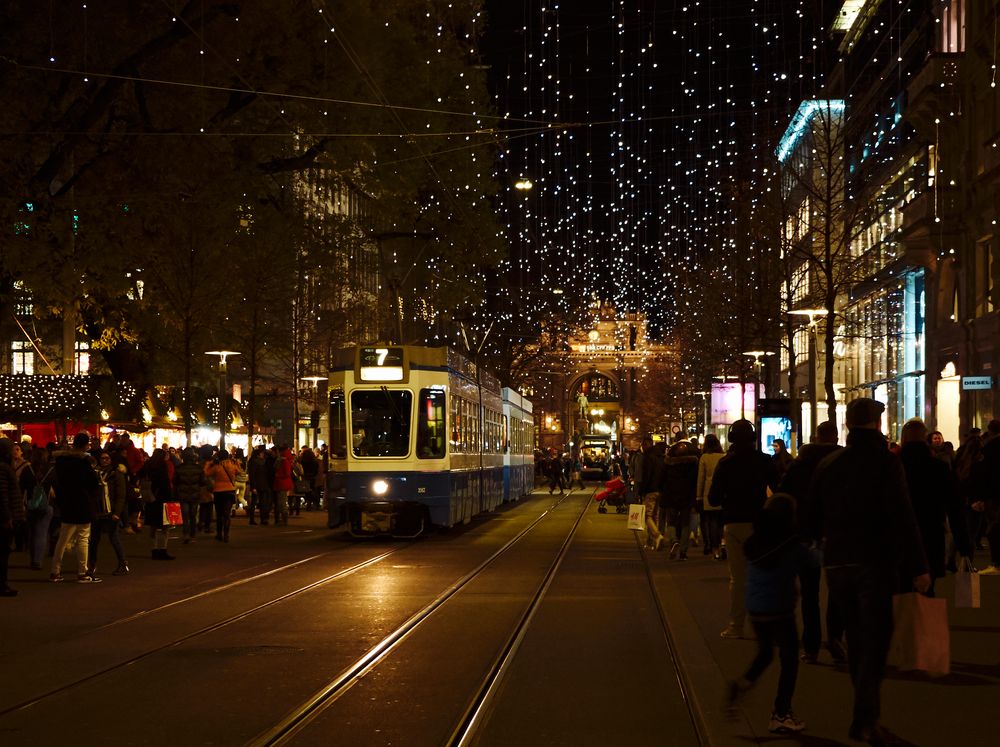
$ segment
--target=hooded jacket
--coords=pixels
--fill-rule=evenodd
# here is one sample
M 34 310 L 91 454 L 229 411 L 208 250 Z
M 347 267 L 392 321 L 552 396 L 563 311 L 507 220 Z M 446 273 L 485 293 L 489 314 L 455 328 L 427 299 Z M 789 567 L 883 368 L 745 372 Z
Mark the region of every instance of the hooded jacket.
M 641 461 L 641 476 L 638 483 L 638 493 L 642 496 L 659 491 L 662 485 L 665 448 L 662 443 L 654 445 L 644 452 Z
M 108 495 L 111 508 L 111 515 L 124 516 L 126 511 L 127 495 L 127 470 L 124 465 L 112 463 L 101 471 L 104 480 L 108 487 Z
M 100 479 L 92 458 L 87 452 L 76 449 L 55 452 L 51 487 L 55 490 L 55 504 L 59 510 L 61 521 L 67 524 L 90 524 L 100 512 Z
M 852 565 L 874 569 L 898 577 L 902 574 L 915 577 L 928 572 L 927 562 L 909 496 L 905 474 L 900 459 L 889 451 L 887 442 L 879 430 L 854 428 L 849 431 L 846 447 L 826 457 L 817 468 L 812 481 L 811 493 L 815 501 L 816 517 L 814 529 L 818 538 L 825 538 L 824 565 L 828 567 Z
M 294 487 L 292 476 L 292 469 L 293 457 L 289 449 L 286 448 L 281 450 L 275 462 L 275 472 L 273 486 L 274 491 L 292 491 Z
M 667 456 L 662 471 L 661 504 L 672 510 L 679 511 L 691 510 L 695 507 L 696 501 L 698 474 L 698 456 L 693 454 Z

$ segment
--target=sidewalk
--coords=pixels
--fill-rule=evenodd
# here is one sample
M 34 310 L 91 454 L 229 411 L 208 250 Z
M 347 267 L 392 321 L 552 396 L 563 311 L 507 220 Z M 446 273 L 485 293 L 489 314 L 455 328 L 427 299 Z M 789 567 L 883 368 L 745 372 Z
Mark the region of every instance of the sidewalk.
M 778 658 L 744 702 L 739 720 L 728 722 L 723 715 L 724 684 L 740 675 L 754 656 L 755 646 L 753 640 L 725 640 L 718 635 L 728 621 L 728 564 L 704 557 L 699 547 L 692 547 L 688 562 L 670 561 L 665 552 L 648 554 L 654 576 L 687 681 L 715 746 L 759 744 L 781 740 L 795 745 L 859 745 L 846 737 L 854 697 L 846 668 L 835 668 L 826 650 L 821 652 L 819 665 L 800 664 L 794 711 L 808 726 L 803 734 L 791 736 L 769 734 L 767 724 L 777 686 Z M 938 597 L 949 599 L 949 623 L 951 630 L 952 674 L 934 680 L 920 673 L 889 671 L 882 690 L 882 723 L 896 735 L 919 747 L 997 745 L 1000 741 L 1000 576 L 981 577 L 982 609 L 953 609 L 953 579 L 951 575 L 937 583 Z M 981 552 L 976 561 L 984 568 L 988 558 Z

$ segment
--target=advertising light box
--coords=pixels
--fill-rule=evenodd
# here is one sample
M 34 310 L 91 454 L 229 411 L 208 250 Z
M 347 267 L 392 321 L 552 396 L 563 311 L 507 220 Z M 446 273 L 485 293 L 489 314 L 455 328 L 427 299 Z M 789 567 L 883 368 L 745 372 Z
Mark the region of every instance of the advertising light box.
M 744 417 L 752 422 L 755 418 L 755 388 L 753 383 L 740 384 L 736 382 L 728 383 L 713 383 L 711 393 L 711 422 L 716 425 L 728 425 Z M 743 407 L 741 411 L 741 388 L 743 392 Z M 762 385 L 759 394 L 764 395 Z

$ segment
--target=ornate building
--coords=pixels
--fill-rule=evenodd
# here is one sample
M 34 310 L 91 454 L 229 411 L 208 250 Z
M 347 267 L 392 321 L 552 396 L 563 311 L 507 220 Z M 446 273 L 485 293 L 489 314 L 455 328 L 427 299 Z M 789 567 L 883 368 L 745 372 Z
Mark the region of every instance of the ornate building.
M 537 364 L 528 372 L 525 388 L 530 391 L 535 410 L 538 447 L 562 449 L 572 443 L 579 434 L 604 433 L 625 448 L 637 448 L 643 433 L 669 429 L 671 403 L 660 397 L 650 396 L 651 383 L 664 384 L 664 372 L 677 369 L 676 353 L 670 346 L 648 340 L 646 316 L 637 312 L 618 313 L 610 303 L 596 300 L 591 303 L 592 318 L 589 324 L 551 345 L 552 350 L 539 358 Z

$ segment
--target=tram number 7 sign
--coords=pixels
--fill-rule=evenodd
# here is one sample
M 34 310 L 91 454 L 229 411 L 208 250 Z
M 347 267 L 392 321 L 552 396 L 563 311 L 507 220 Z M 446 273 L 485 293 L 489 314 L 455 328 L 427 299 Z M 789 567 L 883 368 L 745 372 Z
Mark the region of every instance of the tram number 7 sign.
M 359 376 L 361 381 L 402 381 L 404 377 L 404 352 L 402 347 L 360 347 L 359 352 Z

